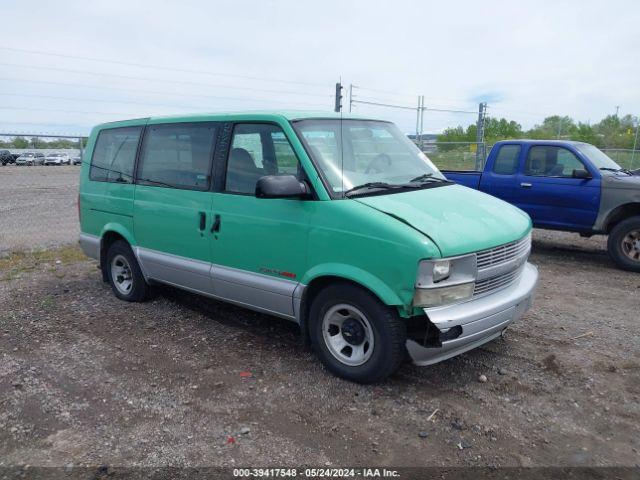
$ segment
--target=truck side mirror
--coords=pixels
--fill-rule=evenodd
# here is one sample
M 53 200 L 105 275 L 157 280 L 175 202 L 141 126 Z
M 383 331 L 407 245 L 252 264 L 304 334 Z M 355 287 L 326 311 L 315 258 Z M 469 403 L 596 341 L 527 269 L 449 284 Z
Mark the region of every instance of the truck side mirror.
M 591 174 L 586 170 L 582 169 L 574 169 L 572 173 L 572 178 L 583 179 L 588 179 L 592 178 Z
M 302 182 L 294 175 L 268 175 L 259 178 L 256 184 L 255 195 L 258 198 L 299 198 L 306 197 L 311 193 L 306 183 Z

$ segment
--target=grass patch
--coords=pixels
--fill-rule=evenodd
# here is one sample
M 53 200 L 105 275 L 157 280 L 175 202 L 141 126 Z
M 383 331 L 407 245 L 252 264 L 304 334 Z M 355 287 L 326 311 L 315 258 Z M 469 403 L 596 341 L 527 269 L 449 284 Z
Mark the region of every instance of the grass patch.
M 66 265 L 88 260 L 87 258 L 78 246 L 73 245 L 54 248 L 44 250 L 24 251 L 13 252 L 1 257 L 0 258 L 0 281 L 9 281 L 18 277 L 20 273 L 33 271 L 44 266 Z

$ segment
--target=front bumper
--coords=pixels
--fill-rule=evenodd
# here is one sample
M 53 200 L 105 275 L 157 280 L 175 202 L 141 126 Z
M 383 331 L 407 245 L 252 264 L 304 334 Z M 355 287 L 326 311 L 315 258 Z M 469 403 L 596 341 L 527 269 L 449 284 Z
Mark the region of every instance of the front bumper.
M 457 338 L 447 341 L 443 341 L 441 347 L 425 347 L 412 340 L 408 340 L 406 344 L 409 353 L 414 363 L 421 366 L 433 364 L 452 357 L 477 347 L 501 335 L 502 331 L 512 322 L 518 319 L 531 307 L 538 279 L 538 269 L 530 263 L 526 263 L 519 279 L 510 286 L 490 295 L 459 304 L 440 307 L 427 308 L 423 309 L 431 322 L 441 331 L 445 331 L 452 327 L 461 326 L 463 331 Z

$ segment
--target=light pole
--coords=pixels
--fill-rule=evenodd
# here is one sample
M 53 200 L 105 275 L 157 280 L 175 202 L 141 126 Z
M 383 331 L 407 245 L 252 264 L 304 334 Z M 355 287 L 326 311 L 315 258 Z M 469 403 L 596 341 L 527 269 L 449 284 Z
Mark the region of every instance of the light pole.
M 631 160 L 631 164 L 630 165 L 632 169 L 634 165 L 635 154 L 637 146 L 640 127 L 640 116 L 638 116 L 636 122 L 636 129 L 633 147 Z

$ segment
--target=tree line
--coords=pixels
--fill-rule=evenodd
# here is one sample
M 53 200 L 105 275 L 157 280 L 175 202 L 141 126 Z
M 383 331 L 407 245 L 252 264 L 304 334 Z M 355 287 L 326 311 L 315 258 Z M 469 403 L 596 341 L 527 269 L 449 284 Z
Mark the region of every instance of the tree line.
M 633 149 L 636 132 L 638 117 L 627 115 L 620 117 L 616 115 L 610 115 L 594 124 L 573 121 L 572 117 L 554 115 L 544 119 L 542 123 L 536 125 L 528 130 L 523 130 L 519 123 L 502 118 L 487 117 L 485 121 L 485 141 L 490 145 L 498 141 L 503 140 L 522 138 L 539 139 L 558 139 L 582 141 L 593 144 L 601 148 L 610 148 Z M 446 129 L 437 138 L 437 142 L 476 142 L 477 125 L 473 124 L 466 127 L 460 126 Z M 640 139 L 638 139 L 639 144 L 635 147 L 640 149 Z
M 0 148 L 30 149 L 28 148 L 36 149 L 40 148 L 53 149 L 80 149 L 80 141 L 72 139 L 65 139 L 43 140 L 42 138 L 34 137 L 28 139 L 18 135 L 11 140 L 5 140 L 7 141 L 0 140 Z M 86 145 L 86 137 L 81 144 Z

